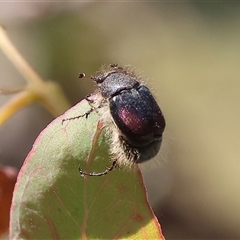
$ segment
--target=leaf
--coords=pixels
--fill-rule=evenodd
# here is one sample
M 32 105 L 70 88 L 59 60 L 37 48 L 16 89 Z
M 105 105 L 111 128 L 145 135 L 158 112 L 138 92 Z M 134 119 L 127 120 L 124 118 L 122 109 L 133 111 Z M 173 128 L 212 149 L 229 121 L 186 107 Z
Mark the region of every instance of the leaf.
M 39 135 L 20 172 L 15 189 L 11 211 L 10 234 L 10 239 L 121 239 L 163 239 L 159 225 L 148 204 L 142 178 L 138 168 L 127 170 L 121 167 L 102 177 L 81 177 L 79 173 L 79 165 L 85 171 L 94 172 L 103 171 L 112 164 L 108 152 L 109 147 L 101 127 L 98 114 L 94 111 L 88 116 L 62 122 L 63 119 L 76 117 L 90 110 L 90 105 L 84 100 L 53 121 L 53 122 Z
M 17 170 L 14 168 L 0 165 L 0 211 L 1 215 L 0 220 L 0 237 L 8 231 L 9 225 L 10 208 L 11 204 L 13 191 L 17 176 Z

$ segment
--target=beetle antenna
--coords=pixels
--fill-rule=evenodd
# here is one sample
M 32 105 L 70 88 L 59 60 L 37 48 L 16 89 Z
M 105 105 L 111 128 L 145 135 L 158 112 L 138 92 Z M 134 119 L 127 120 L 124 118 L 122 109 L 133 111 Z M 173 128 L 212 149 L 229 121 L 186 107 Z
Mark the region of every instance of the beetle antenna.
M 86 77 L 86 74 L 84 73 L 79 73 L 79 74 L 78 78 L 82 78 Z

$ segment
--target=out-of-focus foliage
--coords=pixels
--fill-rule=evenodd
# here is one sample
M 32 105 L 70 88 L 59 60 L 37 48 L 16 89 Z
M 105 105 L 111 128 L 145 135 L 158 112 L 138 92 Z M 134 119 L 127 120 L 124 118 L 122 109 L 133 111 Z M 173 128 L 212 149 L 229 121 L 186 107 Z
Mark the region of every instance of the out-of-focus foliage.
M 2 239 L 7 232 L 8 232 L 10 215 L 10 208 L 12 200 L 13 191 L 17 176 L 17 172 L 15 168 L 9 167 L 5 167 L 1 165 L 0 166 L 0 194 L 1 192 L 0 199 L 0 210 L 1 214 L 0 223 L 0 238 Z
M 163 167 L 156 163 L 144 165 L 144 171 L 150 199 L 160 220 L 165 238 L 239 238 L 240 186 L 240 168 L 239 125 L 240 111 L 238 105 L 240 99 L 239 42 L 240 4 L 227 2 L 196 3 L 192 2 L 182 3 L 171 2 L 137 3 L 80 3 L 59 5 L 52 3 L 25 3 L 28 9 L 32 9 L 31 14 L 17 14 L 16 8 L 21 7 L 19 3 L 8 5 L 8 17 L 0 17 L 0 22 L 4 24 L 14 42 L 35 68 L 45 77 L 60 81 L 70 99 L 75 103 L 91 91 L 92 83 L 88 80 L 77 80 L 78 71 L 92 74 L 102 63 L 128 63 L 138 68 L 145 73 L 165 115 L 168 128 L 164 138 L 162 157 Z M 12 161 L 22 162 L 27 152 L 30 148 L 34 138 L 47 121 L 42 112 L 25 111 L 7 124 L 0 132 L 0 156 L 9 154 Z M 13 79 L 21 83 L 18 74 L 10 67 L 5 59 L 0 55 L 1 84 L 8 85 L 14 84 Z M 22 140 L 27 136 L 33 136 L 25 145 Z M 0 2 L 0 9 L 4 9 L 4 4 Z M 12 151 L 15 142 L 16 151 Z M 46 121 L 41 120 L 40 113 Z M 11 142 L 11 149 L 7 148 Z

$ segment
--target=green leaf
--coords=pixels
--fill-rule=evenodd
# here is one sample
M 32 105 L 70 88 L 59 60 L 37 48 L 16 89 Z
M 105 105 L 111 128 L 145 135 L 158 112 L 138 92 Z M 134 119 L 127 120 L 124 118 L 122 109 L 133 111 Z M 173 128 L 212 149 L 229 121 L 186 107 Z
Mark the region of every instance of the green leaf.
M 121 167 L 115 169 L 107 175 L 99 177 L 81 177 L 79 173 L 79 165 L 84 171 L 93 172 L 102 172 L 113 163 L 107 151 L 109 147 L 101 127 L 98 114 L 94 111 L 88 116 L 62 122 L 63 119 L 76 117 L 85 113 L 91 108 L 85 99 L 51 123 L 39 136 L 35 142 L 33 148 L 27 157 L 18 177 L 14 193 L 11 211 L 10 234 L 11 239 L 129 239 L 164 239 L 161 233 L 160 227 L 147 201 L 146 193 L 141 174 L 138 168 L 128 169 Z

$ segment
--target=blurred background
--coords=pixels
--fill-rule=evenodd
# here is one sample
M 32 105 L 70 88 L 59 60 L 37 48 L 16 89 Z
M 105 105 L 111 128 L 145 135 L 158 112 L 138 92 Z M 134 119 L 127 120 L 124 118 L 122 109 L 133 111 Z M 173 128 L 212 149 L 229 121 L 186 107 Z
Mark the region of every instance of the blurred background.
M 240 239 L 240 128 L 239 124 L 240 114 L 239 104 L 240 100 L 240 2 L 198 2 L 194 1 L 180 2 L 107 2 L 82 2 L 30 2 L 0 3 L 0 22 L 6 29 L 9 36 L 21 53 L 44 79 L 58 81 L 73 106 L 94 89 L 94 84 L 88 79 L 78 79 L 78 72 L 84 72 L 89 75 L 93 74 L 104 64 L 114 63 L 129 64 L 143 72 L 164 113 L 167 123 L 162 150 L 157 159 L 145 164 L 142 168 L 147 186 L 150 202 L 161 224 L 166 239 Z M 27 107 L 16 114 L 0 128 L 0 163 L 20 168 L 35 139 L 39 133 L 53 118 L 44 108 L 36 104 Z M 0 87 L 9 88 L 24 85 L 25 81 L 0 50 Z M 0 96 L 0 106 L 6 101 L 12 96 Z

